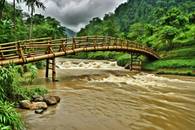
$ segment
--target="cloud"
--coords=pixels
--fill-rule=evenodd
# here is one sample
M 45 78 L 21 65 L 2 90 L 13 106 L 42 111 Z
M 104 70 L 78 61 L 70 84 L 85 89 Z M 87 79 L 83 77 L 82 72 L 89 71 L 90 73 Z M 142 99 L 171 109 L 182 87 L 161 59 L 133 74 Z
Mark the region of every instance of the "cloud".
M 75 31 L 79 31 L 80 28 L 85 26 L 93 17 L 98 17 L 102 18 L 105 14 L 109 12 L 113 12 L 117 6 L 118 6 L 122 3 L 128 1 L 126 0 L 42 0 L 46 7 L 46 10 L 44 11 L 37 9 L 36 13 L 40 13 L 46 16 L 50 16 L 55 18 L 61 22 L 62 24 L 63 25 Z M 24 5 L 20 5 L 22 6 L 23 9 L 24 7 Z

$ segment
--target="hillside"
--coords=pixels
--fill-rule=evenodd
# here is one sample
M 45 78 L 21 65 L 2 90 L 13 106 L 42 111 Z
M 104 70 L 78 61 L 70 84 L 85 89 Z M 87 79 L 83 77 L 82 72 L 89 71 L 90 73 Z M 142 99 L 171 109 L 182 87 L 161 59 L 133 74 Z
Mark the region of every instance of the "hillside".
M 188 60 L 195 60 L 194 50 L 195 48 L 195 0 L 138 0 L 128 0 L 128 2 L 121 5 L 116 9 L 114 13 L 106 14 L 102 21 L 100 18 L 93 18 L 87 26 L 81 30 L 78 34 L 79 36 L 86 35 L 109 35 L 136 41 L 140 43 L 153 48 L 160 53 L 162 62 L 158 61 L 153 63 L 149 62 L 145 62 L 144 68 L 148 70 L 158 70 L 166 68 L 170 69 L 173 68 L 190 68 L 190 73 L 195 67 L 195 63 L 188 64 Z M 168 65 L 167 61 L 170 59 L 174 61 Z M 178 63 L 177 67 L 173 67 Z M 161 64 L 165 64 L 162 67 Z

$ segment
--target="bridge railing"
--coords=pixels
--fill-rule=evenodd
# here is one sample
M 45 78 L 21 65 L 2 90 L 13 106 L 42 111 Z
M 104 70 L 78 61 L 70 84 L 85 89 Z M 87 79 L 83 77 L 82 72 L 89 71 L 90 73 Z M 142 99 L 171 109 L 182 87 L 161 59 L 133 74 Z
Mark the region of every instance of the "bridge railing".
M 52 54 L 60 52 L 65 52 L 71 50 L 79 49 L 83 49 L 92 47 L 96 49 L 96 48 L 100 47 L 127 48 L 132 48 L 132 50 L 138 50 L 138 49 L 146 52 L 157 57 L 158 55 L 157 53 L 152 50 L 152 49 L 132 41 L 120 39 L 118 38 L 107 36 L 86 36 L 82 37 L 65 38 L 57 39 L 53 39 L 49 37 L 47 38 L 43 38 L 26 40 L 13 42 L 5 43 L 1 43 L 0 46 L 0 61 L 14 59 L 23 59 L 24 62 L 26 58 L 44 55 L 48 54 Z

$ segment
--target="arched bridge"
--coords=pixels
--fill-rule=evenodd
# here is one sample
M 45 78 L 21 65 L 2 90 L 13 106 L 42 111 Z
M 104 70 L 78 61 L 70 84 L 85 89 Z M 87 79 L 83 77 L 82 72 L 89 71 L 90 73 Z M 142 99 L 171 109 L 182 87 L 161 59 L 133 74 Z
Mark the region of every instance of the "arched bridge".
M 58 57 L 79 52 L 100 51 L 118 51 L 132 53 L 138 53 L 147 56 L 150 60 L 155 60 L 160 58 L 159 55 L 150 48 L 136 43 L 136 42 L 125 40 L 120 39 L 108 36 L 86 36 L 82 37 L 66 38 L 52 40 L 51 38 L 43 38 L 27 40 L 20 41 L 7 43 L 0 43 L 0 66 L 8 64 L 25 64 L 31 62 L 33 62 L 46 59 L 53 59 L 56 57 Z

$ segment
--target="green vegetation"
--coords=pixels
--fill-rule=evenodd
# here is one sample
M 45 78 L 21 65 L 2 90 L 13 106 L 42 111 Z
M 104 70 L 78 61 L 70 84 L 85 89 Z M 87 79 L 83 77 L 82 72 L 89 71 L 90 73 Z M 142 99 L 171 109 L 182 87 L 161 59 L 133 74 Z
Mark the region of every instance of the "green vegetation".
M 195 58 L 191 59 L 176 59 L 162 60 L 156 61 L 152 63 L 147 64 L 143 67 L 145 67 L 145 69 L 150 70 L 157 70 L 161 68 L 174 68 L 172 69 L 179 68 L 191 68 L 191 69 L 195 68 Z
M 38 4 L 36 4 L 36 0 L 25 0 L 26 4 L 30 7 L 32 12 L 30 16 L 26 13 L 22 11 L 18 6 L 15 11 L 12 4 L 8 4 L 5 0 L 1 0 L 0 5 L 0 43 L 8 42 L 12 41 L 21 40 L 32 38 L 36 38 L 47 37 L 57 38 L 66 37 L 65 31 L 68 29 L 60 25 L 60 21 L 59 23 L 56 19 L 49 17 L 44 17 L 43 15 L 37 14 L 32 14 L 34 13 L 35 5 L 39 7 L 44 8 L 44 5 L 37 0 Z M 21 1 L 23 0 L 18 0 Z
M 31 64 L 30 64 L 26 67 L 27 69 L 26 70 L 21 68 L 20 66 L 15 66 L 1 67 L 0 70 L 0 129 L 5 130 L 22 130 L 24 127 L 23 123 L 19 114 L 15 111 L 14 106 L 13 104 L 17 104 L 19 101 L 27 99 L 32 99 L 32 96 L 35 95 L 43 95 L 47 93 L 47 90 L 44 88 L 39 87 L 33 88 L 23 87 L 21 83 L 25 81 L 25 83 L 27 83 L 32 82 L 32 81 L 36 76 L 37 70 L 35 66 Z M 27 72 L 29 76 L 30 74 L 30 77 L 26 76 L 26 74 Z
M 152 48 L 160 53 L 162 59 L 160 61 L 150 62 L 145 62 L 144 67 L 147 70 L 157 70 L 165 68 L 173 69 L 180 68 L 189 68 L 191 73 L 194 69 L 195 64 L 194 60 L 195 54 L 195 4 L 194 0 L 145 0 L 127 0 L 129 1 L 121 5 L 116 9 L 114 13 L 106 14 L 102 21 L 100 18 L 93 18 L 87 26 L 81 30 L 78 34 L 79 36 L 86 35 L 109 35 L 136 41 L 141 44 L 145 45 Z
M 23 128 L 24 125 L 22 121 L 20 116 L 13 107 L 13 104 L 11 104 L 7 102 L 0 101 L 0 129 L 3 130 L 23 130 L 24 126 Z

